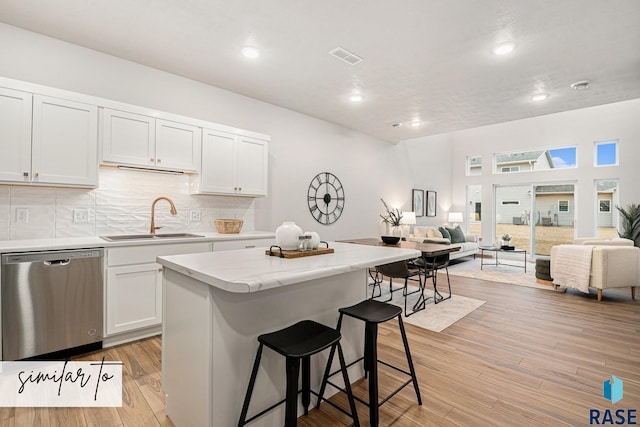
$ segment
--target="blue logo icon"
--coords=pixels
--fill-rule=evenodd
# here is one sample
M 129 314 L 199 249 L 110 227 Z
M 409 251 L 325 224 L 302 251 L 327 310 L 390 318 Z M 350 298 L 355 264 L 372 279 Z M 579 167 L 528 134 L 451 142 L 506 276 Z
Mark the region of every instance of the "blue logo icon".
M 620 401 L 623 397 L 623 381 L 616 377 L 612 375 L 612 378 L 604 381 L 603 386 L 603 397 L 613 403 Z

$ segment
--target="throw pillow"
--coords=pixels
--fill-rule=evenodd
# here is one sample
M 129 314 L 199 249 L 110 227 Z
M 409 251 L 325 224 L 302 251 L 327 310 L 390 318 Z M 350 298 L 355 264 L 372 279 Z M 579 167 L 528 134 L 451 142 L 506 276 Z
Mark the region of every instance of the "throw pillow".
M 452 237 L 450 239 L 452 243 L 463 243 L 467 240 L 466 239 L 462 230 L 459 225 L 454 228 L 449 228 L 447 227 L 446 229 Z
M 420 226 L 415 226 L 414 229 L 413 233 L 415 237 L 426 237 L 426 227 Z
M 438 227 L 438 231 L 442 234 L 442 237 L 447 239 L 452 240 L 451 237 L 451 235 L 448 230 L 444 227 Z
M 428 228 L 427 237 L 432 238 L 443 238 L 443 236 L 441 232 L 437 229 L 433 227 Z

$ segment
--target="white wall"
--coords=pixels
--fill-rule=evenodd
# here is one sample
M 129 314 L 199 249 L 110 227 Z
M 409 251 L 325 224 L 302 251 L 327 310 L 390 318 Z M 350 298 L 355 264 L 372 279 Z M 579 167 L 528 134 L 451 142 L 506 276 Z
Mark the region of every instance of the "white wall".
M 596 200 L 594 183 L 596 179 L 620 179 L 620 204 L 640 203 L 640 188 L 638 184 L 640 157 L 640 99 L 520 120 L 456 132 L 448 134 L 405 141 L 410 158 L 422 158 L 424 170 L 440 171 L 449 176 L 448 180 L 442 179 L 440 191 L 451 192 L 451 209 L 465 211 L 465 186 L 475 184 L 482 184 L 482 235 L 485 241 L 494 242 L 492 225 L 493 211 L 493 186 L 507 184 L 573 182 L 577 184 L 576 202 L 578 215 L 577 236 L 594 236 L 596 224 Z M 493 174 L 493 157 L 495 153 L 519 150 L 541 149 L 576 145 L 578 152 L 578 168 L 547 171 L 500 174 Z M 594 167 L 594 141 L 618 140 L 619 166 Z M 465 176 L 465 162 L 467 156 L 483 156 L 482 174 L 478 176 Z M 433 151 L 440 144 L 448 144 L 451 155 L 448 159 L 443 151 L 433 156 Z
M 285 220 L 294 220 L 305 230 L 316 230 L 324 240 L 370 236 L 377 232 L 378 214 L 382 212 L 380 196 L 393 205 L 408 210 L 411 206 L 411 180 L 406 165 L 405 150 L 372 137 L 323 121 L 214 87 L 10 26 L 0 23 L 0 75 L 6 77 L 110 99 L 264 133 L 272 136 L 269 152 L 269 197 L 254 200 L 255 230 L 273 230 Z M 306 198 L 308 183 L 318 172 L 330 171 L 340 178 L 345 188 L 346 207 L 343 215 L 333 226 L 318 225 L 308 211 Z M 240 210 L 247 202 L 238 199 Z

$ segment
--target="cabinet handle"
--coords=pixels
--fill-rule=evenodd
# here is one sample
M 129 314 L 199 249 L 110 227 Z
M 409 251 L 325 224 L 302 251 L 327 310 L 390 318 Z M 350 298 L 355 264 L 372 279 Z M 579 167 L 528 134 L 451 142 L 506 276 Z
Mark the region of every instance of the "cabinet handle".
M 23 172 L 23 176 L 26 178 L 30 177 L 29 176 L 29 172 Z
M 154 158 L 150 158 L 150 162 L 155 162 L 155 159 Z
M 37 178 L 39 177 L 39 172 L 37 172 L 33 175 Z
M 240 187 L 237 189 L 240 191 L 242 191 L 242 188 Z
M 162 272 L 163 270 L 162 266 L 161 268 L 160 266 L 158 269 L 158 272 Z
M 161 159 L 157 159 L 156 161 L 157 163 L 161 163 Z

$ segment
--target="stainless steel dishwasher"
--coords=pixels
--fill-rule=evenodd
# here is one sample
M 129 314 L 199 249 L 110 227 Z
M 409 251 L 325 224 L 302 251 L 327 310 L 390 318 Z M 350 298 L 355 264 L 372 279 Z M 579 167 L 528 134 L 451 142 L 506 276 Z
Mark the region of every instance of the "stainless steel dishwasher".
M 19 360 L 49 354 L 64 354 L 63 351 L 78 352 L 102 347 L 103 325 L 103 248 L 56 251 L 13 253 L 1 255 L 1 285 L 0 294 L 2 314 L 2 360 Z

